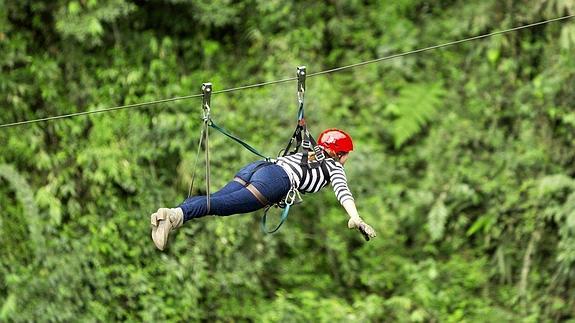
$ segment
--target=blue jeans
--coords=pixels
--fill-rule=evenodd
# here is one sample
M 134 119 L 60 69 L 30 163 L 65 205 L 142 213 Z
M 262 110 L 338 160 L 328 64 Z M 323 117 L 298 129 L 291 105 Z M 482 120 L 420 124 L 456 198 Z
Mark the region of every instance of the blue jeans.
M 210 210 L 207 209 L 207 200 L 206 196 L 195 196 L 187 198 L 179 207 L 183 209 L 184 217 L 184 222 L 194 218 L 198 218 L 208 215 L 213 215 L 226 216 L 234 214 L 247 213 L 255 211 L 264 207 L 252 193 L 241 184 L 235 181 L 231 181 L 220 190 L 210 195 Z M 279 202 L 288 192 L 291 186 L 289 178 L 286 172 L 279 165 L 264 161 L 256 161 L 242 168 L 236 175 L 247 183 L 251 183 L 267 200 L 271 204 Z

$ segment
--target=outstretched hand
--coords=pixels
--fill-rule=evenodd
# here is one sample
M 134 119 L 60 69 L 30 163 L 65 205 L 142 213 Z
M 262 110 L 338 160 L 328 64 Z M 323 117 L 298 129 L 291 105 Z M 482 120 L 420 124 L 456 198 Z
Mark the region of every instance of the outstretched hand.
M 371 237 L 372 238 L 376 237 L 376 233 L 374 229 L 360 218 L 356 218 L 351 218 L 348 222 L 348 228 L 353 229 L 357 228 L 364 237 L 366 241 L 369 241 Z

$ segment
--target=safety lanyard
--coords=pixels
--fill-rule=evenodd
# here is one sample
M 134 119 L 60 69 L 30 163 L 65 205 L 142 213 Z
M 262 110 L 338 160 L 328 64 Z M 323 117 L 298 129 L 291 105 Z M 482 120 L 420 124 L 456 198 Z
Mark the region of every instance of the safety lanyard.
M 205 159 L 206 193 L 207 212 L 209 213 L 210 207 L 210 166 L 209 143 L 209 127 L 211 122 L 210 111 L 212 87 L 212 83 L 203 83 L 201 88 L 203 96 L 202 102 L 203 118 L 202 117 L 203 122 L 195 161 L 193 170 L 192 179 L 189 188 L 188 199 L 191 195 L 194 184 L 197 165 L 202 144 L 205 137 Z

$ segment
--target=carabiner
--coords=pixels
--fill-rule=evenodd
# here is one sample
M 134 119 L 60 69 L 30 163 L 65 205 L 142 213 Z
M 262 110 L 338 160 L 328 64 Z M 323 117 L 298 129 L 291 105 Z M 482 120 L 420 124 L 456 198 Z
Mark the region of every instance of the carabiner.
M 203 100 L 202 98 L 203 118 L 204 122 L 208 123 L 206 122 L 209 120 L 210 116 L 211 95 L 212 91 L 212 83 L 203 83 L 201 88 L 202 94 Z
M 298 82 L 297 87 L 297 91 L 298 101 L 300 105 L 303 104 L 305 91 L 306 70 L 306 66 L 299 66 L 301 67 L 297 67 L 297 80 Z
M 293 188 L 291 188 L 289 192 L 287 194 L 285 198 L 285 204 L 290 206 L 293 205 L 298 193 L 297 189 Z

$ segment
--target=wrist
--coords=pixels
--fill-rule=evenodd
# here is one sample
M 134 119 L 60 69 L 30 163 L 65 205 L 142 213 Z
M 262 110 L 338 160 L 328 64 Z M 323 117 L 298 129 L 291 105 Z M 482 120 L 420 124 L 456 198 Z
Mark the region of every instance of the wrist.
M 362 220 L 360 216 L 358 215 L 350 215 L 350 219 L 356 221 L 360 221 Z

